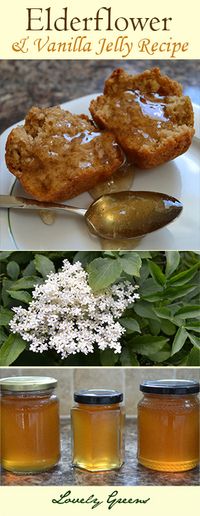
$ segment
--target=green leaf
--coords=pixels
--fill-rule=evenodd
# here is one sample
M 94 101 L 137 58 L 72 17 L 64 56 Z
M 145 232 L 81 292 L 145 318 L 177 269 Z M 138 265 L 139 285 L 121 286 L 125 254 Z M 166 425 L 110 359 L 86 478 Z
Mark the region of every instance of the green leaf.
M 122 271 L 121 263 L 117 260 L 108 258 L 98 258 L 91 262 L 88 266 L 87 270 L 88 272 L 88 276 L 89 284 L 93 291 L 96 292 L 104 289 L 112 284 L 119 279 Z
M 5 332 L 3 327 L 0 327 L 0 347 L 5 340 L 6 340 L 7 336 L 6 332 Z
M 0 310 L 0 326 L 7 326 L 12 318 L 13 318 L 13 312 L 10 310 L 6 308 L 1 307 Z
M 34 264 L 37 271 L 45 278 L 51 273 L 55 273 L 55 267 L 53 262 L 47 257 L 43 255 L 37 254 L 35 257 Z
M 151 306 L 148 302 L 142 301 L 138 301 L 133 307 L 134 310 L 136 314 L 143 318 L 158 320 L 158 318 L 154 312 L 153 308 Z
M 20 273 L 20 268 L 17 262 L 13 261 L 10 261 L 7 266 L 7 273 L 10 278 L 14 280 L 16 280 L 18 277 Z
M 142 296 L 146 296 L 150 294 L 164 293 L 163 292 L 163 287 L 159 286 L 154 280 L 152 277 L 150 277 L 142 281 L 142 285 L 140 281 L 140 294 L 142 294 Z
M 34 264 L 34 260 L 31 260 L 28 264 L 23 271 L 23 275 L 24 277 L 29 276 L 34 276 L 36 273 L 35 265 Z
M 122 366 L 130 366 L 131 364 L 131 354 L 129 350 L 128 350 L 127 347 L 123 348 L 121 353 L 120 356 L 120 362 Z
M 154 281 L 159 285 L 164 286 L 166 282 L 166 279 L 164 274 L 161 269 L 157 264 L 152 261 L 149 261 L 148 263 L 150 272 L 152 277 L 153 277 Z
M 100 353 L 100 357 L 101 365 L 104 366 L 112 366 L 116 364 L 119 358 L 119 354 L 114 353 L 114 351 L 110 349 L 106 349 L 105 351 L 101 351 Z
M 155 353 L 151 354 L 150 358 L 153 362 L 157 362 L 158 363 L 166 361 L 170 356 L 171 354 L 171 348 L 169 344 L 167 342 L 163 348 Z
M 135 353 L 131 353 L 131 360 L 130 365 L 133 366 L 138 366 L 140 365 L 136 355 Z
M 198 305 L 186 305 L 175 312 L 175 315 L 182 319 L 194 318 L 198 318 L 200 315 L 200 306 Z
M 21 337 L 17 335 L 11 334 L 6 340 L 0 349 L 0 366 L 8 366 L 14 362 L 17 358 L 24 350 L 26 347 L 26 343 Z
M 139 366 L 139 363 L 135 354 L 130 352 L 127 348 L 123 348 L 120 357 L 120 362 L 122 366 Z
M 149 334 L 150 335 L 140 336 L 136 337 L 131 340 L 131 350 L 142 355 L 145 355 L 151 358 L 152 357 L 150 356 L 159 351 L 166 345 L 167 341 L 166 337 L 160 336 L 153 336 Z
M 161 308 L 154 307 L 154 311 L 157 316 L 162 319 L 170 319 L 172 316 L 171 310 L 169 308 L 165 307 L 159 307 Z
M 180 260 L 180 253 L 177 251 L 166 251 L 166 268 L 165 273 L 167 277 L 171 275 L 177 268 L 179 264 Z
M 174 335 L 176 331 L 176 325 L 171 322 L 171 321 L 166 319 L 162 319 L 161 324 L 161 328 L 162 332 L 169 336 Z
M 126 318 L 124 317 L 119 319 L 119 323 L 125 328 L 126 328 L 128 334 L 135 332 L 141 333 L 140 327 L 138 322 L 135 319 L 131 318 Z
M 26 266 L 32 258 L 33 254 L 33 252 L 31 251 L 14 251 L 12 254 L 12 260 L 16 261 L 20 266 Z
M 154 335 L 159 335 L 161 326 L 161 324 L 159 320 L 154 320 L 150 319 L 149 322 L 149 328 L 153 336 Z
M 148 264 L 146 260 L 145 262 L 142 263 L 142 266 L 140 270 L 140 281 L 139 279 L 140 286 L 144 287 L 143 286 L 143 284 L 147 281 L 149 280 L 147 279 L 151 279 L 152 282 L 152 278 L 149 278 L 150 273 L 149 270 Z
M 142 283 L 140 287 L 140 296 L 145 300 L 152 303 L 153 302 L 159 301 L 162 300 L 163 294 L 163 287 L 160 286 L 156 283 L 155 282 L 153 278 L 149 278 L 142 282 Z
M 147 251 L 139 251 L 140 258 L 143 259 L 147 259 L 151 258 L 152 255 L 151 252 Z
M 145 300 L 151 303 L 158 302 L 156 301 L 161 301 L 163 297 L 163 294 L 160 292 L 156 292 L 153 294 L 154 293 L 150 294 L 144 294 L 143 293 L 142 298 Z
M 184 285 L 183 286 L 167 288 L 164 293 L 164 298 L 166 298 L 170 300 L 170 302 L 177 299 L 184 297 L 196 289 L 196 286 L 194 285 L 190 286 Z
M 183 326 L 178 329 L 173 341 L 171 355 L 173 355 L 182 349 L 188 336 L 188 334 L 184 327 Z
M 139 254 L 135 252 L 129 252 L 123 255 L 123 257 L 118 258 L 120 264 L 123 271 L 127 274 L 133 276 L 139 277 L 140 275 L 140 270 L 142 263 L 142 261 Z
M 2 260 L 2 262 L 7 260 L 8 257 L 9 259 L 9 256 L 14 252 L 12 251 L 1 251 L 0 254 L 0 263 Z
M 107 250 L 105 251 L 104 252 L 104 256 L 114 257 L 119 254 L 120 255 L 125 253 L 122 251 L 117 252 L 119 251 L 111 251 Z M 92 252 L 88 251 L 88 255 L 89 254 Z M 94 259 L 93 256 L 92 259 Z
M 200 262 L 199 262 L 189 269 L 180 273 L 176 275 L 171 277 L 168 281 L 168 284 L 177 286 L 181 286 L 191 281 L 191 280 L 194 276 L 196 274 L 197 270 L 200 266 Z
M 10 299 L 8 294 L 7 291 L 7 290 L 11 288 L 14 282 L 6 277 L 3 278 L 2 286 L 2 290 L 1 294 L 3 303 L 5 307 L 9 307 L 9 303 Z
M 12 290 L 21 290 L 32 289 L 38 284 L 44 283 L 43 282 L 42 278 L 40 278 L 36 276 L 27 276 L 19 279 L 17 281 L 12 284 Z
M 187 302 L 189 305 L 191 301 L 192 304 L 198 304 L 200 299 L 200 276 L 198 281 L 198 279 L 195 280 L 196 286 L 195 285 L 195 284 L 192 286 L 196 287 L 189 293 L 187 295 Z
M 190 352 L 187 359 L 187 366 L 200 366 L 200 353 L 198 349 L 194 347 Z
M 196 336 L 191 334 L 192 333 L 188 333 L 188 336 L 190 341 L 193 345 L 194 346 L 200 350 L 200 338 Z
M 31 302 L 32 298 L 29 292 L 25 291 L 17 291 L 9 290 L 7 291 L 12 298 L 20 301 L 27 304 Z
M 85 267 L 92 261 L 99 256 L 99 252 L 83 251 L 78 251 L 75 255 L 73 261 L 73 263 L 77 263 L 75 262 L 80 261 L 84 268 Z M 108 254 L 108 251 L 107 253 L 104 254 Z M 110 254 L 113 255 L 113 254 L 114 253 Z
M 191 324 L 187 324 L 185 327 L 187 330 L 194 331 L 198 333 L 200 333 L 200 321 L 195 321 L 197 322 L 192 322 Z

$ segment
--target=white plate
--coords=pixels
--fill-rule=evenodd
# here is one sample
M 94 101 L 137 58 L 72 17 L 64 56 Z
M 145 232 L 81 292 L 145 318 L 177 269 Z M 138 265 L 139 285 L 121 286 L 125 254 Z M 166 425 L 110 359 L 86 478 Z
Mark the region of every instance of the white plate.
M 199 124 L 200 106 L 194 105 L 196 134 L 190 148 L 186 153 L 174 160 L 149 171 L 137 170 L 135 176 L 132 189 L 137 190 L 146 190 L 159 191 L 176 197 L 182 201 L 184 207 L 182 213 L 175 221 L 165 228 L 157 231 L 143 238 L 134 245 L 134 249 L 143 250 L 200 250 L 200 169 L 199 165 L 200 159 L 200 129 Z M 24 250 L 101 250 L 101 241 L 90 235 L 83 220 L 77 216 L 58 214 L 53 225 L 48 226 L 43 223 L 37 213 L 32 211 L 8 210 L 0 209 L 0 250 L 7 250 L 17 249 Z M 0 189 L 2 194 L 12 193 L 16 195 L 26 195 L 19 183 L 8 170 L 5 163 L 5 145 L 8 135 L 12 128 L 19 124 L 15 124 L 4 132 L 0 138 L 0 161 L 1 165 L 0 182 Z M 62 107 L 75 113 L 88 113 L 89 102 L 98 95 L 94 94 L 62 104 Z M 66 204 L 87 208 L 93 200 L 87 192 L 69 201 Z

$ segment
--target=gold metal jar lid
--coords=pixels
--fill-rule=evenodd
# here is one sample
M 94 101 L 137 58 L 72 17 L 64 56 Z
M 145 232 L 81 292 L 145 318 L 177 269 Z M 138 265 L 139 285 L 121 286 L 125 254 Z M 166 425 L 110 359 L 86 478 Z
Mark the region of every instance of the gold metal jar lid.
M 18 377 L 13 376 L 5 378 L 0 380 L 0 387 L 1 391 L 16 391 L 20 392 L 25 391 L 35 391 L 46 390 L 50 389 L 55 388 L 57 384 L 57 380 L 53 378 L 49 377 L 35 376 L 24 376 Z

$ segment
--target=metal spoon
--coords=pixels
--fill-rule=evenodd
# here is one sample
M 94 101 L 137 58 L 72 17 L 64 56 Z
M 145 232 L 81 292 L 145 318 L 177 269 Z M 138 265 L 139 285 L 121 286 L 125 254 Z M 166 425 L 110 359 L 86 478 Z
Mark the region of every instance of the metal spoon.
M 89 231 L 97 236 L 109 239 L 123 239 L 136 238 L 152 232 L 165 226 L 177 217 L 181 212 L 183 207 L 180 201 L 175 198 L 159 192 L 135 191 L 126 191 L 103 195 L 92 203 L 88 209 L 84 209 L 57 203 L 45 203 L 30 199 L 19 197 L 0 195 L 0 207 L 5 208 L 15 208 L 39 210 L 60 210 L 80 215 L 84 217 L 88 227 Z

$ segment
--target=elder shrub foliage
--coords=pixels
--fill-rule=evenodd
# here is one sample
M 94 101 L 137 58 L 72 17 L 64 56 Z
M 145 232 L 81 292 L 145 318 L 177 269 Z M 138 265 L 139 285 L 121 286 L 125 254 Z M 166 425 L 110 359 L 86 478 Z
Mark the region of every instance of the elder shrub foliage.
M 137 366 L 141 365 L 186 366 L 200 366 L 200 340 L 199 336 L 200 328 L 200 257 L 198 253 L 173 251 L 163 252 L 107 251 L 99 252 L 0 252 L 0 366 L 19 365 L 47 366 L 58 365 L 96 365 Z M 102 293 L 112 285 L 121 281 L 129 281 L 140 286 L 138 291 L 140 298 L 126 309 L 119 321 L 126 331 L 121 335 L 121 352 L 117 353 L 110 349 L 102 350 L 98 348 L 86 356 L 80 352 L 63 359 L 52 349 L 39 354 L 29 350 L 29 343 L 22 339 L 21 335 L 12 333 L 9 324 L 14 315 L 12 308 L 19 306 L 27 308 L 32 299 L 32 292 L 36 285 L 43 284 L 49 273 L 60 271 L 65 258 L 71 263 L 80 262 L 88 274 L 88 282 L 94 293 Z

